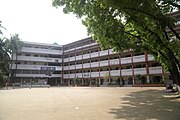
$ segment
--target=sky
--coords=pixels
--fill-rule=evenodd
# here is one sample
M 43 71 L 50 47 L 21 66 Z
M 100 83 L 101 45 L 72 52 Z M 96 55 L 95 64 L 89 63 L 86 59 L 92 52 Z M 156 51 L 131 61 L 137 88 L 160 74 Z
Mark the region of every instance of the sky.
M 43 43 L 55 43 L 55 42 L 61 45 L 64 45 L 84 38 L 88 37 L 86 27 L 82 24 L 80 19 L 76 18 L 76 16 L 72 14 L 64 14 L 62 10 L 62 8 L 58 8 L 58 9 L 52 6 L 52 0 L 0 0 L 0 21 L 2 21 L 2 26 L 6 28 L 7 30 L 3 32 L 5 37 L 6 36 L 12 34 L 18 33 L 22 41 L 38 42 Z

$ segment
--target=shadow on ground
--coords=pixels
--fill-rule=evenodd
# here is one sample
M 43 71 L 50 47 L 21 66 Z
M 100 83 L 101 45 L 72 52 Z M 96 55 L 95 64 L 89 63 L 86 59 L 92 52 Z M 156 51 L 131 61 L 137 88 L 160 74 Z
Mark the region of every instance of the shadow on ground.
M 161 95 L 163 95 L 162 91 L 154 90 L 145 90 L 143 91 L 135 92 L 128 94 L 128 97 L 120 98 L 120 99 L 122 103 L 121 107 L 117 108 L 114 108 L 110 109 L 110 114 L 114 114 L 114 118 L 117 119 L 137 120 L 176 120 L 180 120 L 180 102 L 178 101 L 172 101 L 171 99 L 165 98 Z

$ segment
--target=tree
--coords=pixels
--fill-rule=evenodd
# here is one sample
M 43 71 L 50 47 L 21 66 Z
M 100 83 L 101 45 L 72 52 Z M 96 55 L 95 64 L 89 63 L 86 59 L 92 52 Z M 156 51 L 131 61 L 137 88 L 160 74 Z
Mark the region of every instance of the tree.
M 21 50 L 22 46 L 22 41 L 20 39 L 18 34 L 13 34 L 15 35 L 10 35 L 12 36 L 8 39 L 7 37 L 5 41 L 5 46 L 7 50 L 7 52 L 10 56 L 11 60 L 10 63 L 10 67 L 11 71 L 10 74 L 10 78 L 15 75 L 16 75 L 17 65 L 17 52 Z M 15 66 L 15 71 L 13 70 L 12 69 L 13 60 L 12 62 L 13 58 L 14 60 L 14 55 L 16 55 L 15 58 L 15 64 L 16 68 Z
M 9 55 L 7 52 L 7 50 L 5 46 L 5 38 L 0 38 L 0 86 L 4 86 L 3 85 L 5 81 L 3 80 L 7 77 L 5 76 L 8 76 L 9 70 L 8 65 L 9 67 L 8 61 L 10 60 Z
M 83 23 L 88 29 L 88 33 L 92 36 L 94 40 L 101 44 L 101 47 L 105 49 L 109 47 L 113 48 L 116 51 L 123 52 L 121 51 L 132 49 L 136 51 L 144 50 L 147 51 L 154 56 L 154 58 L 160 62 L 170 73 L 175 83 L 180 84 L 180 65 L 179 61 L 180 57 L 180 37 L 178 33 L 174 30 L 175 24 L 175 19 L 170 15 L 174 11 L 180 9 L 180 0 L 118 0 L 76 0 L 72 1 L 66 0 L 53 0 L 53 6 L 57 7 L 62 5 L 64 13 L 68 13 L 71 12 L 77 15 L 77 17 L 81 18 Z M 167 28 L 172 32 L 169 33 L 165 32 Z

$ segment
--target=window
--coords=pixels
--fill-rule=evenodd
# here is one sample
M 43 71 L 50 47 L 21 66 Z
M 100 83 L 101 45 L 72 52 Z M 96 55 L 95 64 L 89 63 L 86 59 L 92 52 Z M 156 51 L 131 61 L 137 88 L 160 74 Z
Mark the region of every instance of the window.
M 25 56 L 30 56 L 30 54 L 25 54 Z
M 16 62 L 14 63 L 16 64 L 20 64 L 20 62 L 18 61 Z
M 36 54 L 34 54 L 34 57 L 38 57 L 38 55 Z

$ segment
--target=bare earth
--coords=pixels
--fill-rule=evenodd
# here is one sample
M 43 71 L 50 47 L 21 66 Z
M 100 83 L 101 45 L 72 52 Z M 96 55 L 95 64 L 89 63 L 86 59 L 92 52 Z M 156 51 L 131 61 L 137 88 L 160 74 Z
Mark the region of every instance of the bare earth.
M 180 120 L 180 102 L 178 99 L 168 98 L 163 97 L 163 92 L 161 91 L 165 88 L 142 88 L 124 87 L 114 88 L 98 87 L 100 88 L 92 87 L 61 87 L 57 88 L 34 88 L 30 89 L 26 88 L 22 89 L 0 90 L 0 120 L 115 120 L 119 119 L 126 120 Z

